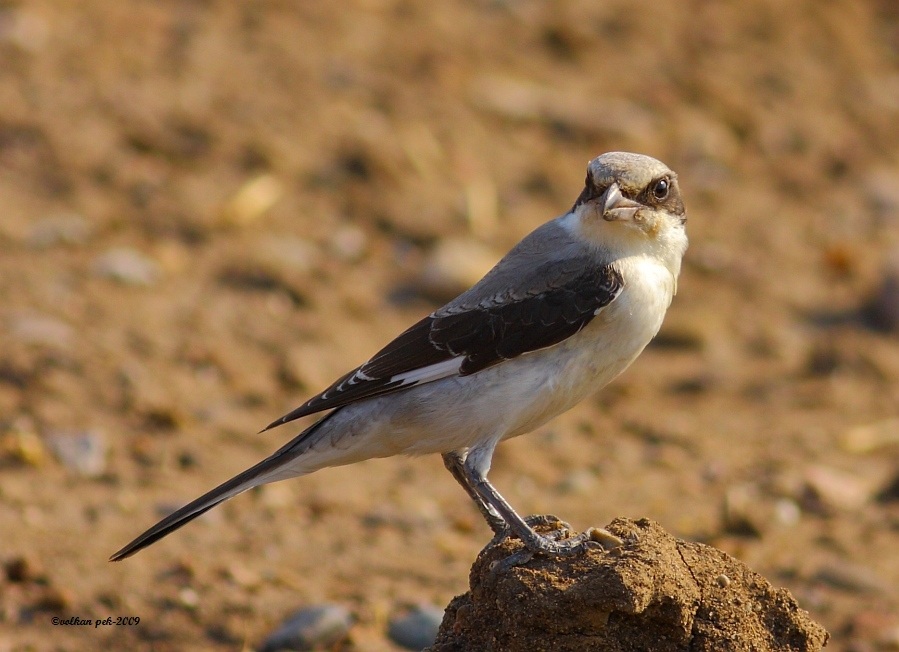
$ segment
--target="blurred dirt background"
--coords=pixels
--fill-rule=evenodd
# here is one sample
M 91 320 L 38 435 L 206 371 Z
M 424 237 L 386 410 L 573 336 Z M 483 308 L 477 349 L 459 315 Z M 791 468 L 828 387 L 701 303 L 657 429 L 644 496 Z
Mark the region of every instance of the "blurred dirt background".
M 399 651 L 386 635 L 389 619 L 416 604 L 443 605 L 467 588 L 468 567 L 491 533 L 437 458 L 378 460 L 264 488 L 234 500 L 134 558 L 113 566 L 105 558 L 162 515 L 262 458 L 298 431 L 295 426 L 257 435 L 257 429 L 303 401 L 484 271 L 523 234 L 567 210 L 581 189 L 586 161 L 605 150 L 632 150 L 656 156 L 678 171 L 687 203 L 691 241 L 679 292 L 659 339 L 615 385 L 538 432 L 501 446 L 490 477 L 521 513 L 555 512 L 580 529 L 620 516 L 653 518 L 675 535 L 718 546 L 790 592 L 833 634 L 830 649 L 857 652 L 899 648 L 899 15 L 891 0 L 594 2 L 357 0 L 343 3 L 200 0 L 52 0 L 0 1 L 0 563 L 0 650 L 162 650 L 256 648 L 285 617 L 304 605 L 342 604 L 354 617 L 346 649 Z M 138 616 L 138 626 L 52 626 L 52 617 Z

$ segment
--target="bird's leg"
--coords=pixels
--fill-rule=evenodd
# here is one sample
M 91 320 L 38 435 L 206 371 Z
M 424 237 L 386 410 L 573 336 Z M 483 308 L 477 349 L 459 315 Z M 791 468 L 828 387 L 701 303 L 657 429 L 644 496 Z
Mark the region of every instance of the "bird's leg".
M 469 482 L 464 467 L 464 460 L 462 456 L 455 452 L 441 454 L 445 466 L 457 481 L 465 490 L 475 503 L 497 538 L 504 536 L 508 533 L 508 526 L 501 516 L 488 504 Z
M 524 544 L 526 549 L 530 555 L 537 553 L 553 555 L 568 555 L 577 554 L 589 548 L 600 547 L 600 543 L 594 540 L 593 530 L 589 530 L 577 536 L 562 540 L 538 534 L 525 519 L 521 517 L 492 485 L 484 475 L 470 465 L 463 462 L 460 469 L 465 478 L 464 484 L 471 487 L 485 505 L 497 513 L 505 522 L 509 528 Z M 535 524 L 542 524 L 543 519 L 535 519 Z M 517 563 L 526 562 L 525 557 Z

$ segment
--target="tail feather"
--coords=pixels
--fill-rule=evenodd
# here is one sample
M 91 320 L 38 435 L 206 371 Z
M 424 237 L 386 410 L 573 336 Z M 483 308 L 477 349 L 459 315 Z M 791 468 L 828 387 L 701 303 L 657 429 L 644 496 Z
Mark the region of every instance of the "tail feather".
M 305 447 L 297 446 L 308 438 L 320 425 L 335 412 L 332 412 L 270 456 L 172 513 L 147 530 L 111 556 L 108 561 L 119 561 L 131 556 L 168 535 L 219 504 L 254 487 L 295 475 L 295 472 L 288 475 L 279 472 L 284 470 L 285 465 L 304 453 Z

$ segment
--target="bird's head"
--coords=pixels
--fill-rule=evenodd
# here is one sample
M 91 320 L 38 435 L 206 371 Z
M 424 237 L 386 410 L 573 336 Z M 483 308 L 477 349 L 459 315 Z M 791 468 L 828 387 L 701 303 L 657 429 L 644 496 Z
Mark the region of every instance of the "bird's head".
M 585 187 L 572 208 L 572 212 L 577 216 L 581 233 L 598 246 L 624 253 L 636 253 L 648 247 L 658 253 L 659 247 L 670 250 L 679 259 L 686 248 L 685 222 L 686 214 L 678 184 L 677 175 L 662 162 L 644 155 L 622 152 L 610 152 L 597 157 L 588 164 Z

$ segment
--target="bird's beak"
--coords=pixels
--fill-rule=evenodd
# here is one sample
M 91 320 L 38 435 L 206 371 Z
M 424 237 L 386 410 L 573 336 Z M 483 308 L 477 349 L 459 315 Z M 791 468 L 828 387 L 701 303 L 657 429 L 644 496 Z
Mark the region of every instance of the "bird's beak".
M 628 199 L 623 196 L 617 183 L 613 182 L 607 189 L 601 198 L 602 216 L 606 221 L 626 221 L 633 220 L 635 215 L 642 205 L 635 201 Z

